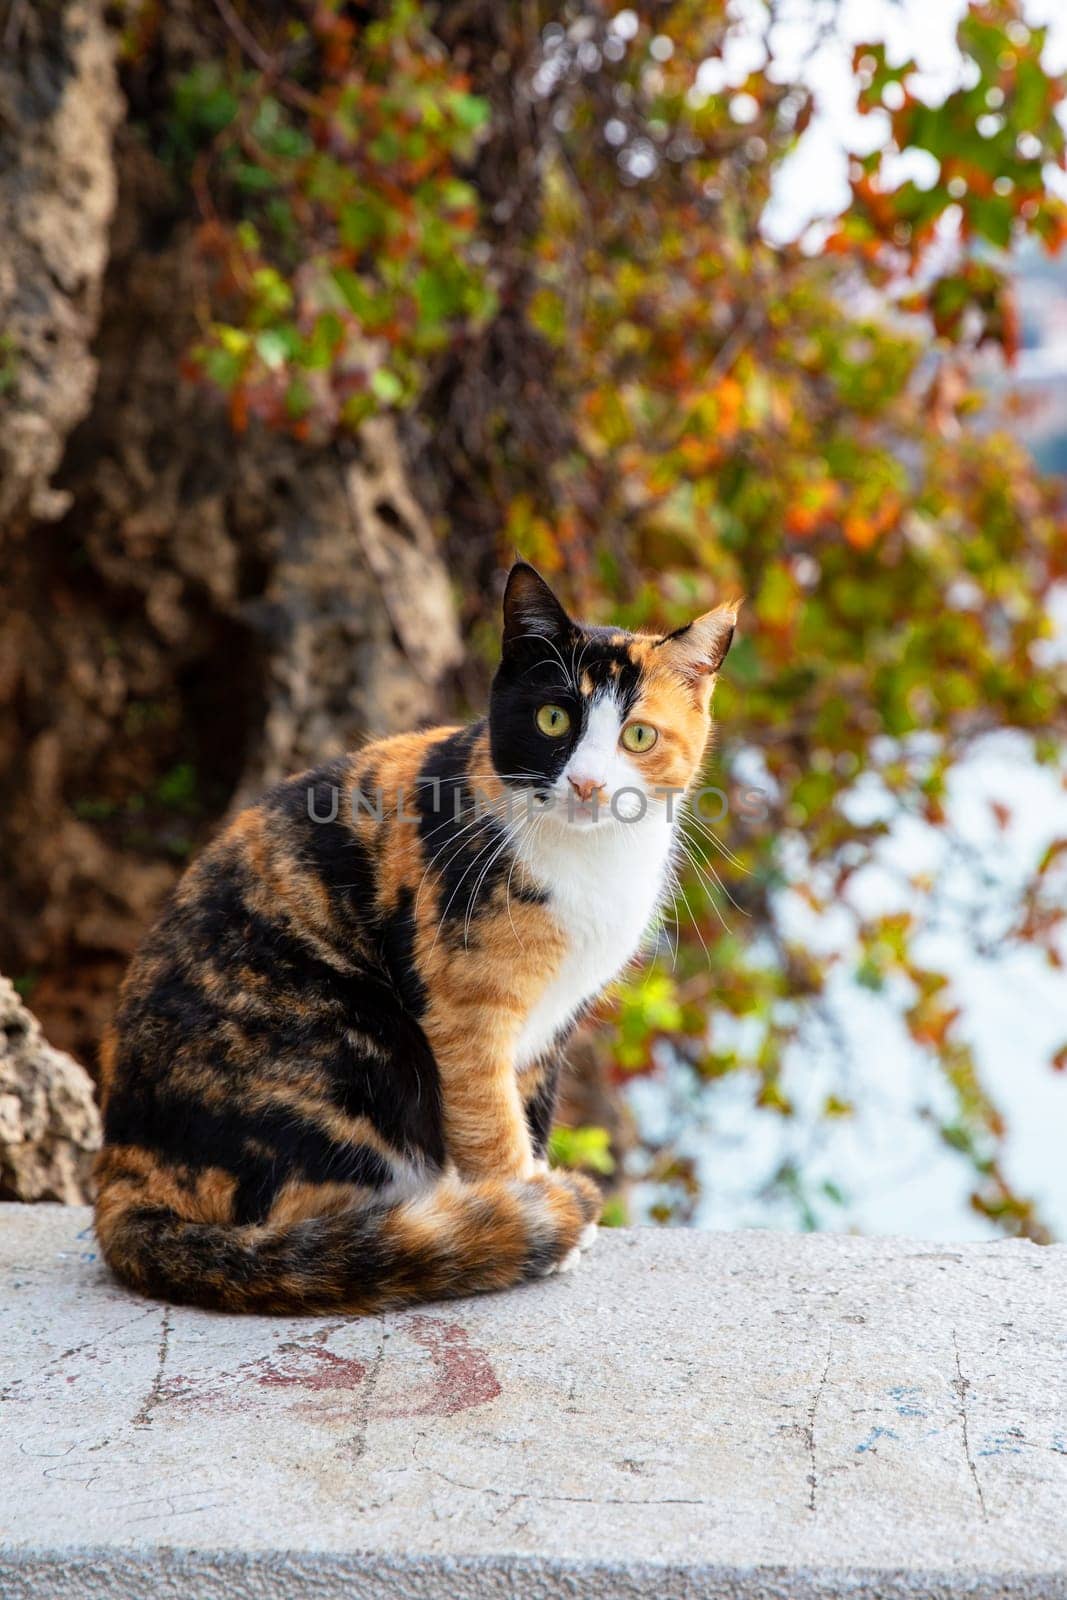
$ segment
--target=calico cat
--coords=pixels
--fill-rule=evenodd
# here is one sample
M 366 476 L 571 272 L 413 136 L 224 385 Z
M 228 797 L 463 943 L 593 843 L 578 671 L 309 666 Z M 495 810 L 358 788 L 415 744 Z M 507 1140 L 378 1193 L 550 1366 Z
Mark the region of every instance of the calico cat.
M 665 893 L 679 798 L 699 772 L 709 732 L 711 689 L 732 637 L 737 607 L 722 606 L 666 637 L 574 623 L 532 566 L 516 564 L 506 584 L 502 656 L 485 721 L 393 737 L 282 783 L 237 817 L 187 870 L 167 910 L 131 964 L 102 1053 L 106 1141 L 97 1166 L 96 1228 L 106 1261 L 124 1282 L 152 1296 L 236 1311 L 357 1313 L 509 1286 L 569 1267 L 596 1228 L 598 1192 L 587 1178 L 548 1168 L 544 1154 L 554 1108 L 560 1047 L 580 1011 L 632 959 Z

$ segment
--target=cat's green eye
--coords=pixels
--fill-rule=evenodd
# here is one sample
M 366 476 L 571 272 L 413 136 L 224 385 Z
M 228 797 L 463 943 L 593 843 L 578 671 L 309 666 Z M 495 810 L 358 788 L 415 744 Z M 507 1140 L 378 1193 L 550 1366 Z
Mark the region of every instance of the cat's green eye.
M 651 749 L 658 740 L 658 731 L 650 725 L 640 722 L 632 722 L 623 729 L 621 736 L 621 742 L 626 749 L 634 753 L 644 753 Z
M 536 715 L 537 728 L 548 737 L 557 738 L 561 737 L 569 731 L 571 724 L 571 719 L 567 711 L 557 705 L 548 704 L 539 708 Z

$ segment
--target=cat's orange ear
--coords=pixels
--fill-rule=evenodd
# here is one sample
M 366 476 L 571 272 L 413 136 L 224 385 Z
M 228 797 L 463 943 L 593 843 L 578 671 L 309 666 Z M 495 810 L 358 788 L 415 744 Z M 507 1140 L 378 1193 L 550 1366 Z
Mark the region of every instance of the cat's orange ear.
M 658 646 L 674 668 L 695 681 L 711 677 L 719 671 L 733 640 L 741 599 L 735 599 L 724 603 L 664 638 Z
M 515 645 L 524 638 L 552 638 L 568 632 L 572 625 L 567 613 L 549 586 L 536 570 L 526 562 L 520 561 L 513 565 L 508 576 L 503 602 L 504 648 Z

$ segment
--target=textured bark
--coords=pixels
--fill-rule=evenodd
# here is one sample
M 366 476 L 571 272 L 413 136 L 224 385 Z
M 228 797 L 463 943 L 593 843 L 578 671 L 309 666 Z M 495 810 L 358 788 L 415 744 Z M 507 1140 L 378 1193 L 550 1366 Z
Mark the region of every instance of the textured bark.
M 459 582 L 464 620 L 473 624 L 485 616 L 485 596 L 499 576 L 503 558 L 513 553 L 501 549 L 501 514 L 520 494 L 545 511 L 554 504 L 553 474 L 575 444 L 571 424 L 554 388 L 555 355 L 526 315 L 538 276 L 531 245 L 540 227 L 543 185 L 552 144 L 552 103 L 532 92 L 531 75 L 540 57 L 540 26 L 549 10 L 533 5 L 501 5 L 492 0 L 462 0 L 438 9 L 435 28 L 457 66 L 469 74 L 474 88 L 491 104 L 489 135 L 479 149 L 472 177 L 480 197 L 500 303 L 498 314 L 477 334 L 448 354 L 424 397 L 421 409 L 427 443 L 425 461 L 443 512 L 449 568 Z M 485 687 L 469 668 L 463 685 L 472 698 Z
M 99 372 L 87 415 L 69 437 L 48 510 L 66 506 L 59 520 L 10 516 L 3 530 L 5 579 L 0 614 L 0 965 L 34 980 L 33 1004 L 54 1039 L 89 1062 L 128 954 L 188 857 L 227 809 L 283 774 L 440 713 L 437 685 L 461 655 L 447 575 L 431 533 L 432 482 L 408 485 L 409 445 L 383 420 L 347 447 L 316 450 L 259 431 L 236 437 L 221 406 L 180 378 L 182 357 L 197 333 L 195 307 L 204 299 L 193 196 L 178 189 L 141 128 L 122 128 L 115 142 L 118 197 L 94 355 Z M 168 13 L 156 73 L 187 70 L 193 30 L 178 3 Z M 37 60 L 22 50 L 15 67 L 32 74 Z M 110 140 L 110 106 L 95 131 Z M 158 104 L 168 100 L 157 76 L 152 90 Z
M 37 1022 L 25 1008 L 11 983 L 0 975 L 0 1200 L 81 1202 L 89 1198 L 89 1183 L 93 1154 L 99 1146 L 101 1130 L 91 1079 L 78 1063 L 46 1042 Z
M 7 8 L 0 62 L 0 522 L 20 512 L 49 519 L 63 511 L 66 498 L 49 487 L 70 431 L 88 410 L 96 371 L 89 346 L 95 333 L 115 190 L 111 144 L 122 110 L 110 42 L 97 0 L 39 0 L 32 6 L 17 1 Z

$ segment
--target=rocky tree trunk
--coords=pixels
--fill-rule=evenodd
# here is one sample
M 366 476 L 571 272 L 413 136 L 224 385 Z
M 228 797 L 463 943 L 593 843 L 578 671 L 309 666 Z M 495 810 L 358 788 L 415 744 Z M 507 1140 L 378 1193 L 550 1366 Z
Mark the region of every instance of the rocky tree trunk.
M 7 7 L 0 44 L 0 461 L 0 525 L 17 518 L 54 520 L 70 502 L 50 484 L 71 429 L 87 414 L 97 370 L 90 348 L 96 329 L 115 192 L 112 137 L 123 113 L 110 38 L 94 0 L 42 0 L 34 7 L 17 0 Z
M 69 1056 L 46 1043 L 39 1026 L 22 1003 L 10 981 L 0 975 L 0 1200 L 82 1202 L 88 1198 L 92 1159 L 100 1143 L 100 1121 L 91 1080 L 83 1068 Z
M 236 438 L 221 407 L 179 378 L 203 290 L 194 203 L 152 151 L 155 114 L 196 52 L 195 5 L 170 7 L 149 66 L 127 85 L 128 115 L 113 139 L 121 108 L 111 37 L 93 0 L 55 0 L 34 10 L 15 4 L 6 25 L 16 36 L 0 81 L 4 150 L 0 172 L 0 295 L 6 308 L 4 413 L 0 791 L 0 963 L 30 981 L 34 1006 L 52 1036 L 89 1063 L 120 972 L 136 940 L 190 853 L 226 809 L 266 783 L 372 736 L 415 725 L 440 711 L 439 685 L 461 657 L 451 592 L 431 522 L 430 477 L 412 487 L 409 444 L 389 419 L 374 420 L 349 447 L 314 450 L 258 431 Z

